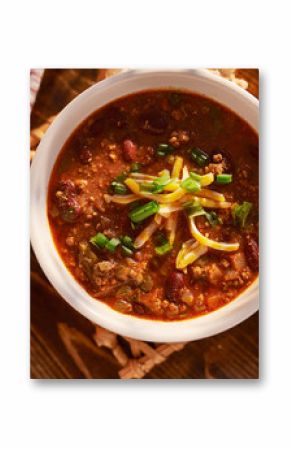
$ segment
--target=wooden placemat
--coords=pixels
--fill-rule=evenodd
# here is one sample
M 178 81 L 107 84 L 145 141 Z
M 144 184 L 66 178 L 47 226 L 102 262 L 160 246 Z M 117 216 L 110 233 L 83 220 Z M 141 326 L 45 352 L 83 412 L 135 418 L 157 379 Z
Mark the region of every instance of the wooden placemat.
M 107 379 L 119 378 L 121 366 L 108 348 L 98 346 L 95 342 L 96 327 L 89 321 L 73 310 L 57 293 L 45 277 L 32 250 L 31 253 L 31 357 L 30 362 L 32 379 L 69 379 L 84 378 Z M 234 328 L 216 336 L 194 342 L 187 343 L 180 351 L 180 347 L 162 363 L 157 364 L 144 378 L 157 379 L 217 378 L 222 379 L 255 379 L 259 377 L 259 319 L 258 313 Z M 114 70 L 98 69 L 46 69 L 31 115 L 31 147 L 34 148 L 48 124 L 59 111 L 79 93 L 105 77 L 112 74 Z M 238 69 L 235 74 L 248 82 L 248 90 L 258 98 L 258 69 Z M 118 338 L 125 354 L 130 347 L 126 341 Z

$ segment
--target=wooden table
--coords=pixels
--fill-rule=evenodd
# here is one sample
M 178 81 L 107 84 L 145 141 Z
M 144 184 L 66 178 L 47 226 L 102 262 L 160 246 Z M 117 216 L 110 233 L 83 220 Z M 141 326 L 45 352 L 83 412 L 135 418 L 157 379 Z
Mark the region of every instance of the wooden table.
M 45 277 L 32 250 L 31 255 L 31 379 L 67 379 L 86 378 L 105 379 L 118 378 L 119 364 L 108 349 L 97 347 L 93 339 L 95 327 L 91 322 L 72 309 L 57 293 Z M 250 318 L 234 328 L 216 336 L 189 343 L 180 351 L 173 354 L 164 362 L 149 372 L 145 378 L 158 379 L 214 378 L 223 379 L 255 379 L 259 377 L 259 318 L 257 313 Z M 31 116 L 31 129 L 37 128 L 54 116 L 73 98 L 86 88 L 103 78 L 106 74 L 105 70 L 95 70 L 50 69 L 46 71 Z M 258 71 L 253 69 L 237 70 L 237 75 L 247 80 L 249 84 L 248 90 L 258 97 Z

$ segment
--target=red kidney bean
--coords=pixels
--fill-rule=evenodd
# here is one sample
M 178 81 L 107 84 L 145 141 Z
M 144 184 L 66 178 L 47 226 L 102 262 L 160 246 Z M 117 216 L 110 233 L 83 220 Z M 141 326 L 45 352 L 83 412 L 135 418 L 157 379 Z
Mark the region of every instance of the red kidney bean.
M 80 205 L 74 195 L 70 195 L 70 196 L 65 197 L 60 197 L 58 200 L 58 206 L 60 213 L 60 215 L 63 221 L 71 223 L 76 222 L 79 218 L 81 214 L 82 210 Z
M 56 197 L 56 201 L 58 209 L 59 209 L 61 218 L 66 222 L 73 222 L 77 221 L 80 216 L 82 211 L 79 203 L 76 197 L 76 187 L 74 183 L 69 179 L 65 180 L 62 180 L 58 183 L 57 188 Z
M 170 300 L 171 301 L 178 301 L 181 299 L 182 289 L 185 287 L 184 276 L 182 273 L 178 272 L 172 272 L 170 276 L 167 279 L 165 286 L 165 292 L 166 298 Z
M 129 162 L 134 161 L 137 159 L 137 145 L 130 140 L 128 139 L 123 142 L 123 156 L 125 160 Z
M 259 267 L 259 247 L 257 243 L 252 237 L 248 236 L 247 237 L 245 241 L 245 253 L 247 260 L 248 264 L 252 270 L 257 271 Z
M 63 192 L 67 195 L 72 194 L 76 194 L 76 187 L 74 183 L 74 182 L 69 179 L 65 180 L 60 180 L 57 186 L 57 190 L 59 190 Z
M 150 134 L 156 135 L 163 134 L 166 130 L 168 126 L 169 122 L 169 120 L 168 115 L 163 112 L 155 111 L 149 111 L 140 115 L 140 125 L 143 130 L 144 131 Z

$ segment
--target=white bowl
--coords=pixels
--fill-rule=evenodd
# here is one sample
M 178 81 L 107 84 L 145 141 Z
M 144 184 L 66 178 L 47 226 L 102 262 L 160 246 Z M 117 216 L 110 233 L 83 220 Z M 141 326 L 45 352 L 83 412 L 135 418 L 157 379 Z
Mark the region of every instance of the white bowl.
M 204 70 L 130 70 L 98 83 L 81 94 L 65 107 L 48 129 L 37 150 L 31 169 L 31 237 L 33 248 L 44 273 L 59 293 L 71 306 L 94 323 L 122 335 L 137 339 L 158 342 L 174 342 L 194 340 L 211 336 L 230 328 L 252 315 L 258 308 L 258 279 L 246 290 L 229 304 L 211 313 L 195 318 L 181 321 L 165 322 L 139 318 L 119 313 L 102 302 L 92 298 L 73 277 L 64 264 L 54 245 L 48 222 L 46 202 L 49 178 L 57 156 L 67 139 L 75 129 L 85 118 L 105 104 L 125 95 L 144 90 L 170 87 L 187 90 L 203 95 L 219 102 L 235 112 L 258 132 L 259 104 L 257 99 L 234 84 Z

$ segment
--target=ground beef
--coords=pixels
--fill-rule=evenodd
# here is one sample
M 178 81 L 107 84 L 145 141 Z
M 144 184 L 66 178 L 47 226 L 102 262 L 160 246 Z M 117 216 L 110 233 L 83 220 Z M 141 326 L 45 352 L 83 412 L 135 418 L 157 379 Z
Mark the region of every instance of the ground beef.
M 177 130 L 179 131 L 174 131 L 172 132 L 169 140 L 170 144 L 176 148 L 180 147 L 183 144 L 188 142 L 190 138 L 189 133 L 188 131 L 182 130 Z

